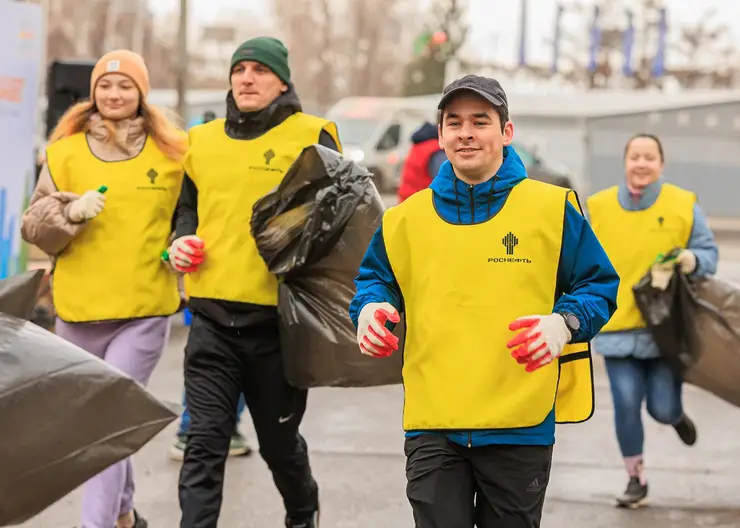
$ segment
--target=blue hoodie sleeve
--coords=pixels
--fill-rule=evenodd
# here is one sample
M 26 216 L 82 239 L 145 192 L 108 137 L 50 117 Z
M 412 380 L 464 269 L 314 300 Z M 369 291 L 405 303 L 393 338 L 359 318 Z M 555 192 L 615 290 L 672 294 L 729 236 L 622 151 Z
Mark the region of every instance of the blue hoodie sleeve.
M 349 313 L 353 324 L 357 329 L 359 313 L 366 304 L 373 302 L 388 302 L 400 312 L 402 311 L 402 299 L 400 289 L 397 283 L 388 258 L 383 237 L 382 225 L 376 231 L 362 260 L 358 275 L 355 279 L 356 293 L 349 306 Z
M 698 204 L 694 204 L 694 221 L 689 241 L 687 247 L 696 255 L 697 263 L 697 268 L 693 274 L 701 276 L 715 275 L 717 269 L 719 253 L 717 245 L 713 234 L 708 224 L 706 217 Z
M 572 204 L 567 202 L 558 283 L 563 294 L 556 303 L 553 312 L 570 312 L 577 316 L 580 322 L 580 330 L 572 337 L 572 342 L 588 342 L 598 333 L 616 311 L 617 305 L 616 301 L 620 279 L 588 222 Z

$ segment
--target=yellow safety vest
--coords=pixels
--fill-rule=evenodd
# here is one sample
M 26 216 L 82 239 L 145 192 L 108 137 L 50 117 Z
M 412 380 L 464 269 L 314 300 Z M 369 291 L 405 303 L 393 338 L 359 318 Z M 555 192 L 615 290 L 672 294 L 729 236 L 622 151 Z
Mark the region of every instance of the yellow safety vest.
M 185 288 L 189 297 L 214 299 L 271 306 L 277 305 L 277 281 L 259 254 L 255 241 L 251 234 L 250 225 L 254 203 L 278 187 L 289 168 L 305 148 L 318 143 L 321 130 L 327 130 L 341 150 L 335 124 L 311 115 L 296 113 L 258 138 L 250 140 L 237 140 L 226 136 L 223 118 L 190 129 L 190 151 L 185 163 L 185 170 L 198 189 L 198 221 L 197 236 L 204 241 L 205 259 L 197 271 L 185 276 Z
M 591 225 L 620 278 L 617 302 L 617 311 L 603 328 L 601 332 L 613 332 L 644 328 L 646 324 L 636 304 L 632 288 L 645 275 L 660 253 L 666 253 L 677 247 L 683 248 L 687 246 L 693 225 L 693 212 L 696 196 L 692 193 L 670 184 L 663 184 L 657 200 L 651 207 L 638 211 L 626 211 L 619 203 L 617 186 L 603 190 L 588 198 L 587 205 Z
M 85 133 L 78 133 L 54 143 L 47 147 L 47 160 L 50 173 L 59 191 L 72 192 L 80 195 L 89 190 L 96 190 L 103 185 L 107 186 L 105 207 L 57 257 L 53 271 L 52 290 L 55 309 L 62 320 L 69 322 L 91 322 L 171 315 L 179 309 L 180 301 L 176 276 L 161 259 L 161 253 L 167 248 L 172 229 L 172 220 L 183 181 L 183 166 L 166 156 L 149 137 L 140 153 L 132 159 L 110 162 L 99 159 L 90 151 Z
M 383 220 L 383 234 L 388 257 L 404 299 L 406 326 L 403 371 L 404 394 L 404 430 L 453 429 L 503 429 L 529 427 L 541 424 L 554 407 L 558 424 L 587 421 L 593 413 L 594 397 L 590 348 L 588 344 L 567 345 L 559 361 L 528 374 L 513 358 L 506 344 L 516 334 L 507 328 L 518 317 L 536 314 L 551 314 L 555 301 L 566 201 L 580 209 L 574 192 L 527 178 L 515 186 L 501 211 L 487 222 L 470 225 L 453 225 L 440 218 L 434 208 L 431 189 L 423 190 L 397 206 L 386 210 Z

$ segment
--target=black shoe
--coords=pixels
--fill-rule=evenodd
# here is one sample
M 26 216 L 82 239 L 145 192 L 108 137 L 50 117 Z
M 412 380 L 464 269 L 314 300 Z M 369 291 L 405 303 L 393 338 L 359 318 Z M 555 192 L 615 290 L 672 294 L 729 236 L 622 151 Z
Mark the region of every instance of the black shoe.
M 319 528 L 319 513 L 318 509 L 315 513 L 308 518 L 297 519 L 286 517 L 286 528 Z
M 648 487 L 647 483 L 642 485 L 638 477 L 631 477 L 624 493 L 622 496 L 617 498 L 617 506 L 623 508 L 629 508 L 633 509 L 645 505 L 647 501 Z
M 134 519 L 134 523 L 133 528 L 148 528 L 148 522 L 145 518 L 141 517 L 135 509 L 133 511 Z
M 695 425 L 691 419 L 684 413 L 679 422 L 673 425 L 673 426 L 683 443 L 689 446 L 693 446 L 697 440 L 697 430 Z

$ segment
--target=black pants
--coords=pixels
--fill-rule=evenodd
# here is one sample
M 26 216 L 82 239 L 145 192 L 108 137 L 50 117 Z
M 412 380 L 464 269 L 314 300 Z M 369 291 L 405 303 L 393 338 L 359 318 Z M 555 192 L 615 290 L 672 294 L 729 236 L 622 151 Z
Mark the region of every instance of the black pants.
M 179 497 L 182 514 L 180 528 L 217 528 L 221 505 L 225 466 L 231 437 L 235 427 L 237 402 L 242 392 L 255 427 L 262 457 L 271 471 L 276 485 L 282 496 L 288 516 L 294 519 L 302 519 L 313 514 L 318 509 L 318 488 L 310 468 L 306 443 L 298 431 L 306 408 L 307 392 L 290 386 L 285 379 L 280 351 L 277 323 L 240 328 L 226 328 L 200 315 L 194 316 L 185 353 L 185 379 L 186 401 L 191 417 L 191 425 L 179 481 Z
M 455 444 L 438 434 L 425 434 L 420 436 L 407 438 L 405 444 L 407 484 L 407 495 L 413 510 L 416 528 L 535 528 L 539 528 L 550 471 L 553 446 L 529 446 L 497 445 L 469 448 Z

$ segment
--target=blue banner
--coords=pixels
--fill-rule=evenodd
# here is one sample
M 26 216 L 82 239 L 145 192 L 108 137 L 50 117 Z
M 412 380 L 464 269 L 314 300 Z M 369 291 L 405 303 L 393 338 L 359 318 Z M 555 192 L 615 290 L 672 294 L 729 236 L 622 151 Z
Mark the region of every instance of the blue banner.
M 35 139 L 38 128 L 39 80 L 44 39 L 42 9 L 40 5 L 6 0 L 0 0 L 0 49 L 4 50 L 0 56 L 0 158 L 2 165 L 0 172 L 0 279 L 25 271 L 24 247 L 20 235 L 20 219 L 28 201 L 35 179 Z
M 527 25 L 527 0 L 520 0 L 521 2 L 520 24 L 519 57 L 518 63 L 520 67 L 527 65 L 526 56 Z
M 594 7 L 594 11 L 592 25 L 590 29 L 590 33 L 591 37 L 589 53 L 588 71 L 592 73 L 597 69 L 597 59 L 598 53 L 601 47 L 601 31 L 599 26 L 600 18 L 600 9 L 598 5 Z
M 558 64 L 560 57 L 560 45 L 562 37 L 561 29 L 562 19 L 564 11 L 564 5 L 558 4 L 556 13 L 553 44 L 553 56 L 551 69 L 552 73 L 556 73 L 559 71 Z
M 627 28 L 623 34 L 623 56 L 624 60 L 623 67 L 623 74 L 628 77 L 632 76 L 634 72 L 632 68 L 632 55 L 634 44 L 635 31 L 634 28 L 634 15 L 631 10 L 627 10 L 627 14 L 628 24 Z
M 660 77 L 664 75 L 665 65 L 666 40 L 667 36 L 667 10 L 661 7 L 658 28 L 658 45 L 652 68 L 652 77 Z

